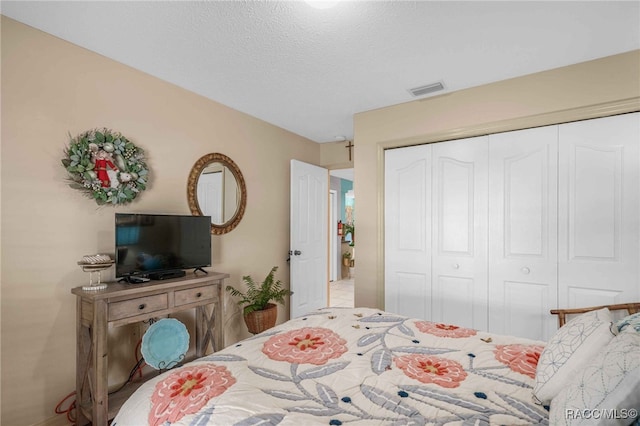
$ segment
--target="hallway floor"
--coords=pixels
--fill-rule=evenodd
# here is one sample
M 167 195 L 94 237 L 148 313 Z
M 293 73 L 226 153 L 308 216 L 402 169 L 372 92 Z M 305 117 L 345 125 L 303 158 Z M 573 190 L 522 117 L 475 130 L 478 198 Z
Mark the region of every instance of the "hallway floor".
M 354 279 L 345 278 L 347 279 L 330 282 L 329 301 L 329 307 L 354 307 Z

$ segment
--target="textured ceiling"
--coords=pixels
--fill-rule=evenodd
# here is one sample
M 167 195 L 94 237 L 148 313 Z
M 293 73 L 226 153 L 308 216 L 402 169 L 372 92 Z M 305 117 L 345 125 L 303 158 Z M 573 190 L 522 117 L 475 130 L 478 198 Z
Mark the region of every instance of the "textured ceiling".
M 353 114 L 414 100 L 407 89 L 439 81 L 444 83 L 446 92 L 453 91 L 640 48 L 640 1 L 499 2 L 373 1 L 344 1 L 329 9 L 316 9 L 301 1 L 183 1 L 161 2 L 120 1 L 115 2 L 77 1 L 36 2 L 28 1 L 1 1 L 2 14 L 226 105 L 318 142 L 333 142 L 337 136 L 353 139 Z

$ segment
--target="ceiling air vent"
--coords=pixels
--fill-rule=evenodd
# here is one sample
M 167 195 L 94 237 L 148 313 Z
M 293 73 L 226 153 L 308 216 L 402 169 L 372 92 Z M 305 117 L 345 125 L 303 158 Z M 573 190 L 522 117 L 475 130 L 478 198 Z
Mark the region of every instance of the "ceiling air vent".
M 427 85 L 414 88 L 407 90 L 415 97 L 423 96 L 431 93 L 443 90 L 444 86 L 442 82 L 438 82 Z

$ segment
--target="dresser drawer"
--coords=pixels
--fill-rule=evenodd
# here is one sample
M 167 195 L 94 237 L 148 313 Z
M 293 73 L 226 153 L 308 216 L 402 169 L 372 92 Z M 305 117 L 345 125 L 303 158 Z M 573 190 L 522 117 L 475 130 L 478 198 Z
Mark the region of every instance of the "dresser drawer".
M 157 311 L 168 309 L 168 302 L 167 293 L 154 295 L 117 302 L 109 303 L 109 321 L 132 317 L 139 315 Z
M 217 287 L 209 285 L 184 290 L 180 290 L 175 292 L 175 305 L 178 306 L 184 305 L 201 301 L 202 300 L 208 300 L 212 299 L 216 297 L 216 293 Z

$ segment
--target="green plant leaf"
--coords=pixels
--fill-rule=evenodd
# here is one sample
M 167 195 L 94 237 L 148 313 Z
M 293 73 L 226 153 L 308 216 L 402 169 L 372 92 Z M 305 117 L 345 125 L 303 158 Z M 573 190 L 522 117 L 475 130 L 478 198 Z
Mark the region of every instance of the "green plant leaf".
M 73 188 L 74 189 L 83 190 L 87 189 L 84 186 L 78 183 L 74 182 L 70 183 L 69 182 L 69 187 Z
M 284 297 L 293 294 L 290 290 L 282 288 L 282 282 L 274 277 L 278 267 L 274 266 L 262 282 L 258 285 L 250 275 L 243 276 L 242 279 L 246 285 L 247 289 L 244 293 L 230 285 L 225 288 L 233 295 L 232 296 L 241 298 L 238 302 L 239 305 L 244 305 L 244 314 L 259 310 L 265 309 L 268 303 L 273 302 L 284 304 Z

